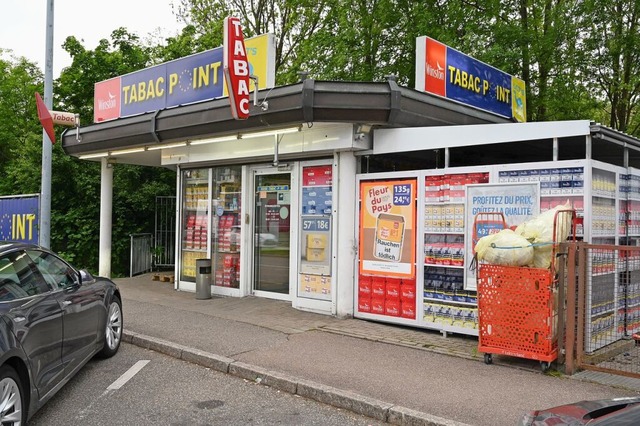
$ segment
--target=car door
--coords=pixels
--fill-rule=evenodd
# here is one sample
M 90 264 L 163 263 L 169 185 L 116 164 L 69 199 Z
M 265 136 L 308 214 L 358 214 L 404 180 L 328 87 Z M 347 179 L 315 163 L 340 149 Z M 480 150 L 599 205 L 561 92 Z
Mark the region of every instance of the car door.
M 54 287 L 54 293 L 62 308 L 63 316 L 63 327 L 62 360 L 67 373 L 74 371 L 85 363 L 97 351 L 102 330 L 106 327 L 106 309 L 104 303 L 106 289 L 98 283 L 93 282 L 81 283 L 78 272 L 61 259 L 49 252 L 38 250 L 28 250 L 29 255 L 48 284 Z
M 51 288 L 47 284 L 31 262 L 24 251 L 15 251 L 0 257 L 0 303 L 5 303 L 9 305 L 6 321 L 22 348 L 29 362 L 33 382 L 41 397 L 45 395 L 60 382 L 64 376 L 64 368 L 61 355 L 62 351 L 63 324 L 61 307 Z

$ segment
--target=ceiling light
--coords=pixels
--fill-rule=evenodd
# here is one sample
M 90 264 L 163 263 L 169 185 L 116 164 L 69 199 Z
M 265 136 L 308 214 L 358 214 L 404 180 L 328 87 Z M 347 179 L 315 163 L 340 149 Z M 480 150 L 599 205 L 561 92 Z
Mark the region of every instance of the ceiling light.
M 188 144 L 185 142 L 181 142 L 179 143 L 163 145 L 158 145 L 150 146 L 146 148 L 148 151 L 164 149 L 174 148 L 186 146 Z
M 77 158 L 82 159 L 88 159 L 97 158 L 106 157 L 110 154 L 107 152 L 100 152 L 102 153 L 97 153 L 81 155 Z
M 236 140 L 238 139 L 238 135 L 232 135 L 228 136 L 220 137 L 215 138 L 192 141 L 188 144 L 191 146 L 201 145 L 205 144 L 221 142 Z
M 135 148 L 113 151 L 110 152 L 110 155 L 121 155 L 135 153 L 144 152 L 145 148 L 143 147 L 139 147 L 141 148 Z
M 302 129 L 298 126 L 296 127 L 288 128 L 272 130 L 262 132 L 250 133 L 244 133 L 240 136 L 244 139 L 260 137 L 265 136 L 270 136 L 286 134 L 295 133 L 300 131 Z

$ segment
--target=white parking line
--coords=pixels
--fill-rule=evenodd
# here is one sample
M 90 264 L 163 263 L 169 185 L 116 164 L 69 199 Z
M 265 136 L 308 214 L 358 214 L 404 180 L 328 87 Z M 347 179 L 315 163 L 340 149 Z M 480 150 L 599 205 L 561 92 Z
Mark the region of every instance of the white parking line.
M 140 360 L 135 364 L 126 372 L 110 385 L 107 389 L 110 390 L 115 390 L 121 388 L 125 384 L 146 365 L 151 361 L 149 360 Z

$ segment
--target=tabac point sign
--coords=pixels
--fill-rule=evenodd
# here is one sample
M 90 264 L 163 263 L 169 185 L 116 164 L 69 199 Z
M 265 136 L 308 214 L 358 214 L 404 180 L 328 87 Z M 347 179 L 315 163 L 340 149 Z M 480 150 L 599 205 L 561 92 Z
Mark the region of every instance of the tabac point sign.
M 224 61 L 224 70 L 233 118 L 237 119 L 247 119 L 249 116 L 250 93 L 249 92 L 249 67 L 241 24 L 239 18 L 227 17 L 224 22 L 224 45 L 223 49 Z
M 526 122 L 526 89 L 524 81 L 464 54 L 429 37 L 423 36 L 417 38 L 416 47 L 416 89 L 451 99 L 504 116 L 515 121 Z

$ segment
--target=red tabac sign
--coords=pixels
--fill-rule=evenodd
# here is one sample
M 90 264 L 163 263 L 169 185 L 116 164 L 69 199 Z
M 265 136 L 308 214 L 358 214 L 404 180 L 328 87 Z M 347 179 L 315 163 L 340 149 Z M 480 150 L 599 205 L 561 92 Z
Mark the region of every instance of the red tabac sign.
M 40 121 L 52 144 L 55 144 L 55 135 L 53 125 L 53 119 L 49 111 L 38 92 L 35 93 L 36 102 L 38 117 Z
M 236 119 L 247 119 L 249 115 L 250 96 L 249 89 L 249 63 L 247 59 L 246 51 L 242 29 L 239 18 L 227 17 L 224 22 L 224 46 L 223 50 L 225 67 L 224 69 L 229 96 L 233 117 Z

